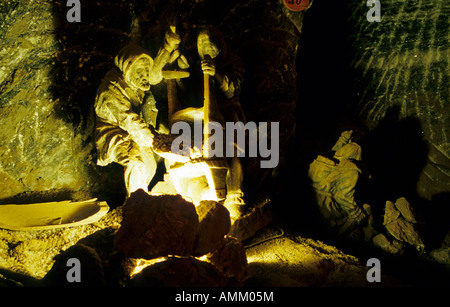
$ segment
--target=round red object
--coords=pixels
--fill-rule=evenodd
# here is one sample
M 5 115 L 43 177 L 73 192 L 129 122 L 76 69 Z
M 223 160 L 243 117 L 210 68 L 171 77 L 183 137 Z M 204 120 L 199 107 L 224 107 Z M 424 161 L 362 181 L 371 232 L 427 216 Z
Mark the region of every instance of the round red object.
M 302 11 L 306 9 L 307 9 L 310 4 L 311 1 L 309 0 L 283 0 L 284 5 L 289 9 L 293 11 Z

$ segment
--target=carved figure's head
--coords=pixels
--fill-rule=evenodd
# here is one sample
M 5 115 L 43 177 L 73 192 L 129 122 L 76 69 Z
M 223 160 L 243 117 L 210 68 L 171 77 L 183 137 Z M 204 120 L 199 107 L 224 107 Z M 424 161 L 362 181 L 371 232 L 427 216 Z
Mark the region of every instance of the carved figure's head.
M 361 152 L 361 148 L 358 144 L 354 143 L 349 143 L 338 149 L 333 157 L 339 160 L 353 160 L 360 161 L 362 153 Z
M 126 75 L 126 79 L 127 83 L 131 83 L 132 87 L 134 87 L 147 92 L 150 88 L 150 69 L 152 65 L 152 60 L 148 57 L 141 57 L 133 62 L 127 74 Z
M 153 60 L 146 50 L 135 44 L 131 43 L 122 49 L 121 49 L 115 59 L 115 65 L 121 70 L 125 80 L 130 87 L 144 91 L 150 90 L 150 84 L 155 84 L 159 82 L 159 76 L 153 76 L 152 70 Z
M 214 38 L 211 34 L 210 30 L 207 28 L 203 28 L 199 33 L 197 40 L 197 47 L 200 58 L 204 58 L 205 56 L 209 56 L 213 59 L 217 57 L 219 54 L 221 50 L 220 49 L 215 42 Z

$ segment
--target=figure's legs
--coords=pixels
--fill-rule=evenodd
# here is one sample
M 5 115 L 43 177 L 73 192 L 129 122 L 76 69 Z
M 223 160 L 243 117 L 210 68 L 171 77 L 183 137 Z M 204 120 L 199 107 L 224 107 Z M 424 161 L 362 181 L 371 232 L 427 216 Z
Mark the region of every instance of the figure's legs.
M 243 176 L 243 170 L 241 162 L 239 157 L 234 157 L 230 158 L 229 165 L 229 170 L 227 174 L 226 182 L 227 188 L 227 195 L 225 200 L 224 205 L 229 211 L 232 218 L 237 218 L 241 216 L 245 211 L 247 207 L 243 198 L 244 194 L 242 190 Z
M 233 157 L 228 158 L 228 163 L 229 169 L 226 180 L 227 190 L 227 195 L 224 203 L 225 207 L 229 210 L 231 217 L 236 219 L 244 214 L 248 207 L 244 200 L 244 194 L 242 188 L 243 184 L 244 172 L 241 160 L 238 156 L 238 152 L 245 152 L 245 148 L 238 148 L 238 144 L 234 142 L 231 144 L 224 144 L 226 149 L 228 145 L 234 147 Z M 232 109 L 226 115 L 227 120 L 234 122 L 244 121 L 243 113 Z M 237 140 L 237 135 L 233 135 L 233 140 Z
M 235 195 L 239 197 L 243 197 L 242 185 L 243 181 L 243 170 L 241 162 L 239 158 L 237 157 L 233 157 L 231 158 L 230 159 L 229 166 L 229 170 L 227 174 L 226 182 L 228 194 L 230 194 Z M 243 205 L 243 200 L 242 203 Z
M 130 141 L 128 145 L 128 150 L 120 155 L 117 163 L 118 163 L 124 166 L 124 180 L 128 195 L 129 197 L 135 190 L 142 189 L 148 193 L 148 187 L 152 179 L 156 172 L 157 164 L 152 152 L 148 153 L 141 151 L 137 144 L 132 141 Z

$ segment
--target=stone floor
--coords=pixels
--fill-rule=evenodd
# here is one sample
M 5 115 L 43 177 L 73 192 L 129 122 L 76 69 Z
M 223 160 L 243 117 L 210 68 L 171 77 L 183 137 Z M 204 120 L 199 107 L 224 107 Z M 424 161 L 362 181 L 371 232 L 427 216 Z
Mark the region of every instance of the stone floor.
M 270 225 L 256 232 L 254 236 L 243 241 L 248 263 L 248 272 L 243 286 L 272 287 L 369 287 L 430 286 L 443 285 L 448 282 L 448 264 L 445 266 L 449 248 L 445 244 L 439 249 L 432 251 L 430 255 L 435 258 L 432 262 L 414 258 L 392 258 L 383 254 L 359 251 L 357 246 L 350 252 L 312 238 L 297 234 L 271 223 Z M 38 231 L 14 231 L 0 230 L 0 286 L 36 286 L 52 267 L 54 263 L 54 257 L 82 240 L 83 244 L 95 244 L 98 254 L 114 254 L 112 239 L 121 222 L 121 212 L 120 207 L 111 211 L 97 223 L 76 227 Z M 370 268 L 365 264 L 370 257 L 379 258 L 381 263 L 381 283 L 371 283 L 367 281 L 367 273 Z M 439 265 L 438 260 L 444 263 Z
M 251 239 L 246 251 L 249 265 L 249 277 L 246 282 L 246 286 L 281 287 L 360 287 L 385 286 L 403 286 L 404 284 L 392 277 L 382 273 L 382 283 L 368 283 L 366 276 L 370 267 L 366 267 L 364 261 L 343 252 L 334 246 L 328 245 L 320 241 L 284 233 L 280 227 L 267 227 L 258 233 L 258 235 Z M 258 244 L 259 240 L 263 242 Z

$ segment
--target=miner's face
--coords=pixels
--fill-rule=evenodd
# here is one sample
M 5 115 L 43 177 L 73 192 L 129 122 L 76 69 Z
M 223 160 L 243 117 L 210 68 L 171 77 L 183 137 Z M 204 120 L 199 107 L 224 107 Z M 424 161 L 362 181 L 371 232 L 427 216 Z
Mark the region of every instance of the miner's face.
M 151 67 L 152 64 L 149 58 L 141 58 L 131 65 L 129 76 L 129 80 L 134 87 L 139 89 L 143 91 L 148 91 L 150 88 L 150 84 L 149 80 Z
M 220 51 L 218 47 L 212 42 L 209 35 L 207 31 L 202 31 L 199 35 L 198 37 L 197 44 L 198 51 L 201 58 L 204 58 L 205 55 L 209 55 L 212 58 L 216 58 Z

